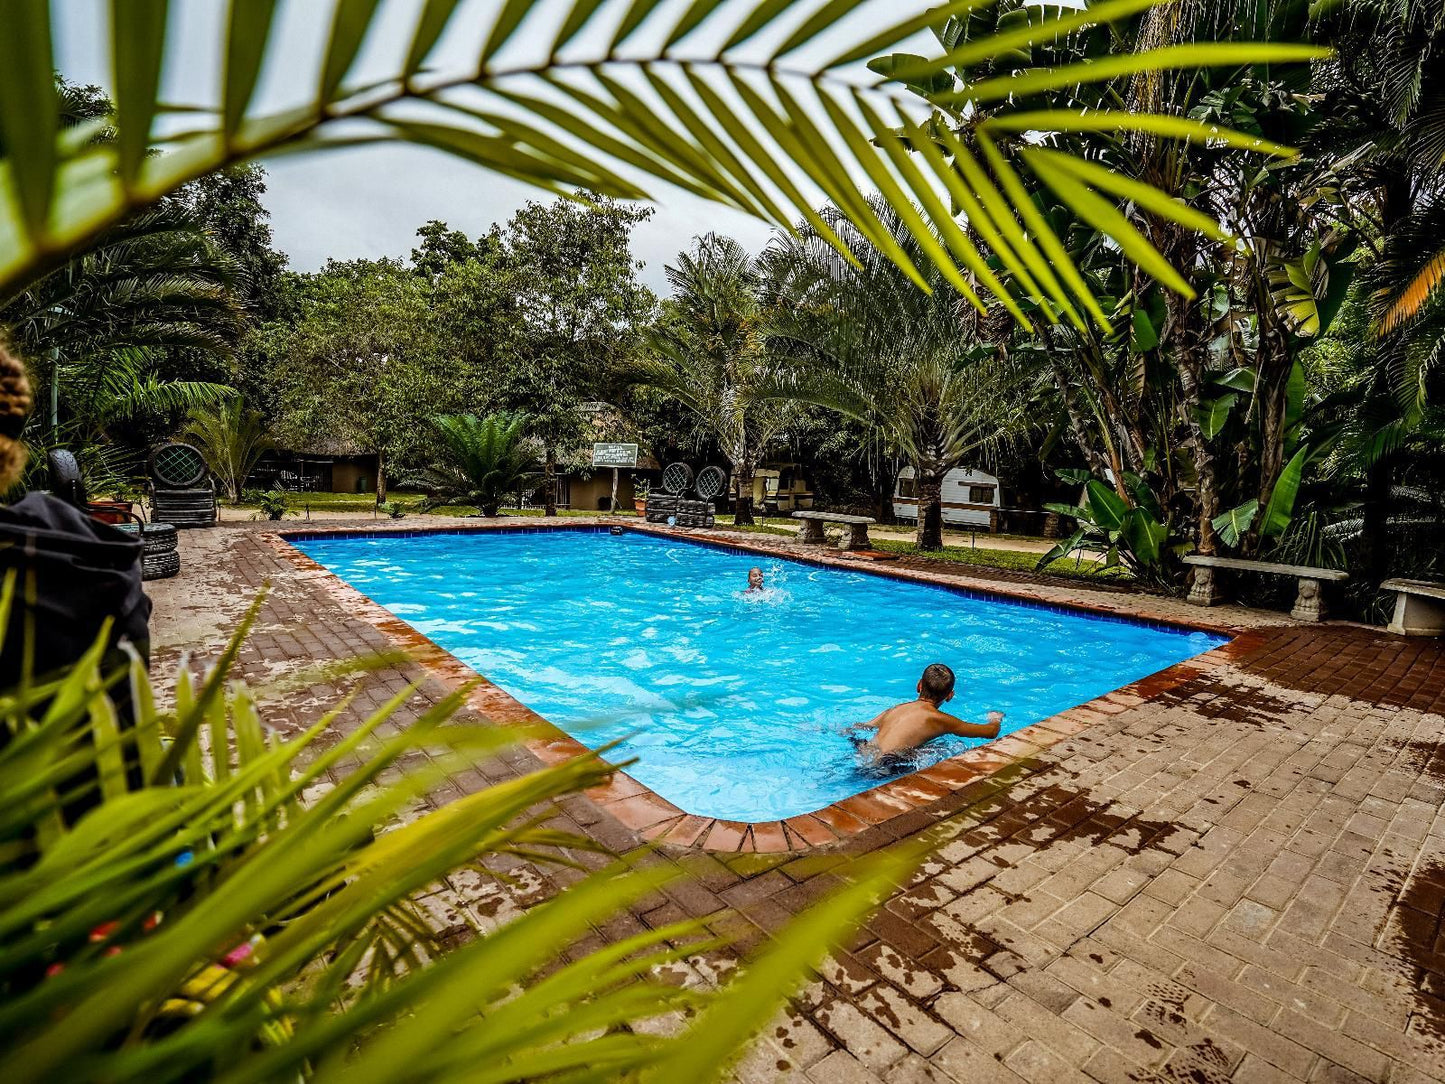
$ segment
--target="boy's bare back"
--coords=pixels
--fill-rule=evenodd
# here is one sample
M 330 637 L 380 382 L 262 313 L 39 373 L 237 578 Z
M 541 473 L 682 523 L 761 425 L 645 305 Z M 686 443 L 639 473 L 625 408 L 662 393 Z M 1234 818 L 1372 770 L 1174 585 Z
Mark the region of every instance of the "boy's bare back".
M 878 731 L 871 742 L 879 754 L 885 754 L 913 749 L 944 734 L 989 738 L 996 737 L 999 731 L 999 724 L 972 724 L 942 711 L 935 704 L 927 700 L 921 699 L 891 707 L 879 715 L 870 725 L 876 725 Z
M 912 750 L 944 734 L 972 737 L 993 738 L 999 735 L 1003 715 L 999 712 L 990 712 L 986 724 L 970 723 L 941 711 L 941 705 L 954 697 L 954 674 L 946 665 L 936 663 L 928 665 L 917 685 L 918 699 L 889 708 L 867 723 L 856 724 L 848 730 L 876 730 L 875 736 L 860 746 L 860 753 L 866 760 Z

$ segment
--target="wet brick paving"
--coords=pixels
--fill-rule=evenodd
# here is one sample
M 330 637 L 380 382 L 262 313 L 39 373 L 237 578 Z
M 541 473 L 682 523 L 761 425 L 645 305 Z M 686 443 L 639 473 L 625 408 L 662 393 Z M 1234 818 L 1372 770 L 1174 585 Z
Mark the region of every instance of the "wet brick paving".
M 1021 750 L 995 774 L 940 791 L 936 800 L 803 854 L 767 850 L 775 841 L 738 839 L 758 853 L 725 854 L 663 846 L 655 860 L 683 862 L 691 875 L 592 933 L 577 952 L 688 916 L 706 917 L 745 951 L 834 887 L 838 858 L 922 835 L 937 847 L 912 881 L 888 900 L 738 1064 L 741 1082 L 1198 1081 L 1419 1081 L 1445 1079 L 1445 816 L 1445 649 L 1349 625 L 1300 626 L 1236 609 L 1210 615 L 1250 630 L 1231 660 L 1198 671 L 1151 696 L 1113 699 L 1044 751 Z M 239 666 L 258 685 L 315 662 L 392 648 L 387 633 L 349 608 L 330 577 L 291 563 L 257 524 L 183 534 L 181 576 L 153 584 L 156 672 L 163 676 L 184 652 L 200 663 L 213 655 L 263 582 L 273 588 Z M 422 902 L 436 923 L 459 941 L 503 921 L 581 876 L 576 870 L 504 860 L 453 875 Z M 627 828 L 625 788 L 563 802 L 554 823 L 619 851 L 659 832 Z M 419 678 L 413 715 L 448 691 L 446 679 L 409 664 L 367 675 L 336 732 Z M 1041 597 L 1164 616 L 1187 616 L 1171 601 L 1035 581 L 1010 575 Z M 412 813 L 538 766 L 532 754 L 521 748 L 460 774 Z M 339 690 L 322 685 L 272 698 L 267 718 L 288 733 L 315 720 Z M 692 957 L 675 968 L 676 982 L 708 985 L 735 966 L 732 951 Z M 941 572 L 921 562 L 924 573 L 988 587 L 987 571 Z

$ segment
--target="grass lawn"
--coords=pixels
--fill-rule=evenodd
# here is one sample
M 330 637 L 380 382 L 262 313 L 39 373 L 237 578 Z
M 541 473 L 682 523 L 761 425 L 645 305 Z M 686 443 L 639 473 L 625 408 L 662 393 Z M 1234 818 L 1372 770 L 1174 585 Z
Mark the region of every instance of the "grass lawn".
M 740 526 L 734 523 L 732 516 L 718 515 L 715 521 L 717 526 L 724 527 L 744 533 L 762 534 L 789 537 L 796 536 L 796 531 L 783 527 L 771 525 L 763 521 L 750 525 L 744 525 Z
M 873 544 L 877 550 L 909 556 L 917 556 L 963 564 L 1005 569 L 1026 572 L 1035 572 L 1039 555 L 1031 553 L 983 548 L 947 547 L 938 551 L 920 552 L 913 543 L 874 539 Z M 1129 579 L 1128 573 L 1120 568 L 1106 569 L 1087 559 L 1078 562 L 1073 558 L 1063 558 L 1055 561 L 1044 571 L 1048 574 L 1073 579 Z
M 369 493 L 299 492 L 287 492 L 289 515 L 300 514 L 309 508 L 313 515 L 336 512 L 371 513 L 376 508 L 375 494 Z M 442 516 L 474 516 L 477 511 L 474 507 L 459 505 L 443 505 L 421 514 L 420 507 L 425 499 L 423 494 L 393 491 L 388 493 L 388 502 L 393 503 L 409 515 L 426 514 Z M 502 512 L 508 516 L 543 516 L 543 508 L 518 509 L 505 507 Z M 559 510 L 560 516 L 585 516 L 599 514 L 582 510 Z M 255 503 L 242 500 L 236 507 L 256 507 Z

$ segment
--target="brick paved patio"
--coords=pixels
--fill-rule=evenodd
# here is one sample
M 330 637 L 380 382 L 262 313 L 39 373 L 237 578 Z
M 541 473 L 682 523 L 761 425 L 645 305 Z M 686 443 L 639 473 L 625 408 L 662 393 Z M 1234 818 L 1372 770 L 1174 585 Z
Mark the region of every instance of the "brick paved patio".
M 1444 650 L 1346 625 L 1293 626 L 1274 616 L 1231 610 L 1213 616 L 1252 631 L 1245 650 L 1140 704 L 1119 703 L 1069 739 L 818 853 L 718 855 L 665 847 L 695 875 L 599 930 L 589 946 L 689 915 L 710 916 L 747 946 L 832 888 L 831 852 L 874 849 L 907 834 L 927 834 L 939 847 L 912 884 L 885 905 L 738 1067 L 741 1081 L 855 1081 L 1432 1080 L 1445 1078 L 1445 823 Z M 274 589 L 240 666 L 260 682 L 314 661 L 388 648 L 386 633 L 346 609 L 321 573 L 300 570 L 248 524 L 183 535 L 182 576 L 154 584 L 157 673 L 185 650 L 202 659 L 215 652 L 255 591 L 268 579 Z M 540 900 L 579 875 L 565 868 L 516 866 L 511 883 L 462 873 L 424 902 L 460 938 Z M 971 569 L 956 582 L 1031 592 L 1042 598 L 1167 615 L 1176 603 Z M 557 823 L 619 850 L 636 845 L 640 837 L 591 799 L 568 799 Z M 446 690 L 443 680 L 409 665 L 365 677 L 355 710 L 367 711 L 420 676 L 419 710 Z M 272 704 L 268 717 L 287 730 L 312 722 L 335 690 L 314 688 Z M 537 765 L 520 749 L 461 777 L 436 802 Z M 732 964 L 724 954 L 679 965 L 677 981 L 707 984 Z

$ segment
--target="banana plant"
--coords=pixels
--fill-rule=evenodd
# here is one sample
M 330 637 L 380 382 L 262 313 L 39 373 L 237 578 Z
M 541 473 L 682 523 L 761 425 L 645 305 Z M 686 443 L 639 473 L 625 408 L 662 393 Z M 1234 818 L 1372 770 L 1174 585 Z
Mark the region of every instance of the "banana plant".
M 1123 474 L 1124 489 L 1129 495 L 1128 500 L 1111 486 L 1081 470 L 1062 470 L 1057 472 L 1061 480 L 1084 485 L 1081 504 L 1050 503 L 1045 506 L 1049 511 L 1072 518 L 1077 524 L 1075 532 L 1041 557 L 1036 567 L 1041 572 L 1055 561 L 1080 551 L 1098 553 L 1105 568 L 1125 567 L 1136 579 L 1161 584 L 1166 583 L 1171 569 L 1166 557 L 1188 544 L 1173 535 L 1164 510 L 1142 477 L 1132 472 Z
M 1120 198 L 1202 229 L 1209 221 L 1151 187 L 1110 172 L 1078 154 L 1040 146 L 1052 135 L 1143 132 L 1289 155 L 1289 148 L 1190 119 L 1118 110 L 1049 110 L 1022 106 L 1049 89 L 1101 83 L 1135 73 L 1311 59 L 1325 51 L 1296 44 L 1204 42 L 1028 67 L 1018 61 L 1035 45 L 1136 15 L 1162 0 L 1109 0 L 1077 9 L 1056 7 L 942 40 L 937 54 L 893 63 L 880 81 L 862 63 L 981 7 L 975 0 L 946 0 L 934 7 L 899 11 L 891 6 L 843 0 L 808 9 L 794 0 L 696 0 L 680 9 L 651 0 L 575 0 L 561 9 L 532 0 L 507 0 L 484 13 L 457 0 L 430 0 L 417 6 L 385 71 L 357 62 L 380 35 L 385 7 L 376 0 L 340 0 L 296 104 L 268 111 L 256 102 L 262 69 L 275 64 L 281 31 L 275 0 L 233 0 L 222 25 L 220 104 L 162 100 L 167 66 L 199 45 L 179 40 L 168 0 L 112 0 L 108 48 L 116 114 L 57 131 L 53 6 L 46 0 L 9 2 L 0 58 L 0 293 L 23 284 L 189 179 L 258 156 L 401 139 L 446 152 L 553 192 L 644 199 L 657 181 L 749 212 L 786 230 L 800 216 L 843 252 L 853 254 L 816 211 L 820 194 L 842 208 L 862 234 L 923 287 L 920 270 L 892 241 L 865 197 L 876 192 L 897 212 L 950 285 L 981 308 L 991 297 L 1027 324 L 1013 293 L 1037 294 L 1049 314 L 1108 321 L 1071 264 L 1057 260 L 1057 239 L 1042 231 L 1014 162 L 1070 194 L 1077 211 L 1175 289 L 1189 287 L 1113 206 Z M 1003 261 L 1017 285 L 1005 283 L 954 219 L 961 210 Z M 480 42 L 458 69 L 431 62 L 444 40 Z M 973 147 L 961 144 L 950 120 L 981 110 Z M 983 72 L 960 83 L 944 73 Z
M 1310 446 L 1304 445 L 1297 449 L 1278 477 L 1262 515 L 1259 501 L 1253 498 L 1223 513 L 1212 522 L 1222 541 L 1231 547 L 1239 546 L 1252 530 L 1260 539 L 1277 539 L 1284 535 L 1292 520 L 1305 466 L 1312 457 Z
M 162 706 L 139 659 L 116 671 L 108 666 L 105 634 L 74 667 L 0 695 L 0 1051 L 0 1077 L 10 1084 L 62 1080 L 132 1082 L 387 1081 L 716 1080 L 832 944 L 849 934 L 875 900 L 907 875 L 915 857 L 905 850 L 845 869 L 842 888 L 787 928 L 717 992 L 665 982 L 658 969 L 720 945 L 697 921 L 674 923 L 586 953 L 575 947 L 620 910 L 681 874 L 679 867 L 625 854 L 509 922 L 444 951 L 413 901 L 462 868 L 473 878 L 500 880 L 482 862 L 497 855 L 580 866 L 574 854 L 597 846 L 547 825 L 551 803 L 603 781 L 614 769 L 595 753 L 478 791 L 404 824 L 404 813 L 453 774 L 519 740 L 516 729 L 459 724 L 451 718 L 467 694 L 459 689 L 398 729 L 393 718 L 415 689 L 405 688 L 334 744 L 321 740 L 343 717 L 345 701 L 298 735 L 285 737 L 265 724 L 255 696 L 230 675 L 255 606 L 213 668 L 199 681 L 182 666 L 171 706 Z M 309 685 L 397 659 L 328 667 L 295 680 Z M 16 591 L 13 574 L 0 601 L 0 630 Z M 633 1025 L 691 1016 L 675 1030 Z

